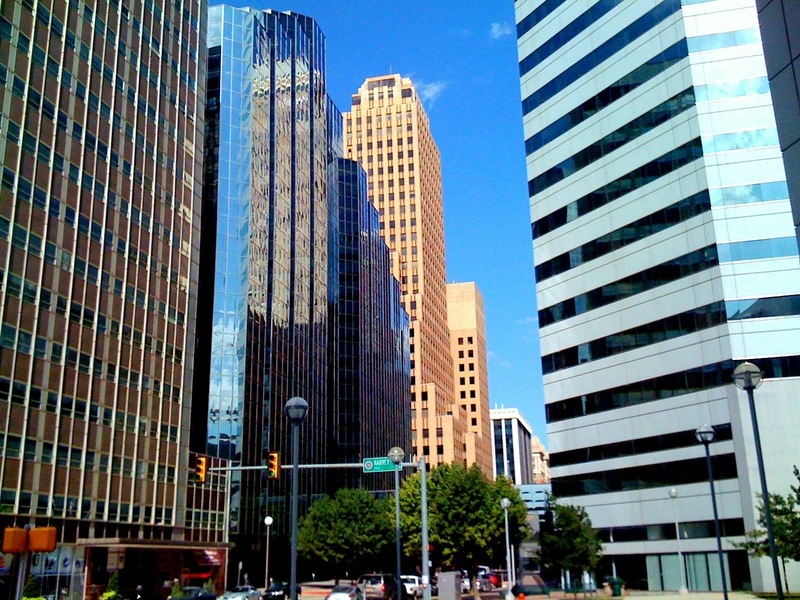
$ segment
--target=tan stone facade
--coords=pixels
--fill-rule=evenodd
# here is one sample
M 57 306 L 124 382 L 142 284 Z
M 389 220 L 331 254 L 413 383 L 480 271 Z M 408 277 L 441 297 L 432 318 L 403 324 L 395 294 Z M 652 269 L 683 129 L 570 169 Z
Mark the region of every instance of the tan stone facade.
M 465 413 L 466 447 L 466 460 L 468 465 L 477 463 L 490 480 L 493 475 L 492 465 L 491 424 L 489 413 L 489 399 L 488 368 L 485 329 L 484 304 L 482 295 L 474 282 L 447 284 L 447 296 L 448 322 L 450 330 L 450 348 L 454 366 L 454 383 L 456 399 Z
M 550 476 L 549 453 L 543 444 L 537 436 L 533 436 L 531 443 L 531 450 L 533 463 L 534 483 L 549 483 L 551 478 Z
M 395 74 L 367 79 L 352 99 L 351 112 L 344 113 L 345 137 L 345 157 L 357 160 L 368 173 L 370 201 L 377 207 L 380 216 L 381 234 L 392 252 L 393 272 L 400 281 L 403 304 L 410 316 L 412 419 L 412 453 L 418 457 L 425 456 L 431 465 L 454 462 L 465 464 L 464 424 L 458 404 L 454 404 L 453 373 L 447 315 L 444 232 L 440 155 L 431 133 L 427 115 L 410 80 Z

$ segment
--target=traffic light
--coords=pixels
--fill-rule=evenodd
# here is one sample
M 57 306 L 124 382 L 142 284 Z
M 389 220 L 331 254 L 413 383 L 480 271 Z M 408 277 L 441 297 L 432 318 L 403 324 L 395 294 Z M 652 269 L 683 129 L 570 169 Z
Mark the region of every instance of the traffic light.
M 280 472 L 280 461 L 278 452 L 270 452 L 268 455 L 268 462 L 267 475 L 268 479 L 278 479 Z
M 203 483 L 206 481 L 207 471 L 207 458 L 205 457 L 199 456 L 195 458 L 195 481 L 198 483 Z

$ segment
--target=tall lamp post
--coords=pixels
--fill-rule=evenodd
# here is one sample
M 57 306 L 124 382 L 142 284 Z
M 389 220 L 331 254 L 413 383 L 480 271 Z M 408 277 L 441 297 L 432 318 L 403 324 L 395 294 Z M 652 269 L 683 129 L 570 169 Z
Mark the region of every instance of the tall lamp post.
M 511 558 L 509 533 L 508 510 L 511 505 L 511 501 L 507 498 L 503 497 L 500 503 L 504 511 L 505 529 L 506 553 L 506 558 L 508 578 L 508 588 L 505 596 L 506 600 L 513 600 L 514 596 L 512 591 L 513 581 L 513 576 L 511 566 Z
M 266 528 L 266 541 L 265 564 L 265 587 L 264 585 L 265 593 L 269 588 L 269 579 L 268 575 L 269 565 L 269 554 L 270 532 L 271 525 L 273 524 L 273 518 L 269 515 L 264 517 L 264 521 Z
M 679 590 L 679 594 L 687 594 L 688 590 L 685 573 L 685 568 L 680 543 L 681 544 L 676 500 L 678 496 L 678 491 L 674 488 L 669 489 L 669 495 L 672 501 L 675 525 L 676 539 L 678 557 L 681 581 L 681 586 Z
M 770 554 L 777 595 L 778 600 L 783 600 L 783 593 L 780 576 L 774 534 L 772 517 L 763 458 L 758 424 L 754 400 L 754 389 L 760 386 L 763 375 L 762 371 L 755 365 L 749 362 L 744 362 L 737 366 L 733 373 L 733 379 L 737 387 L 747 393 L 753 428 L 754 438 L 761 488 Z
M 401 575 L 401 538 L 400 515 L 400 501 L 399 496 L 400 476 L 399 478 L 401 464 L 405 456 L 404 450 L 398 447 L 394 447 L 389 450 L 388 455 L 389 458 L 395 466 L 394 473 L 395 487 L 394 491 L 395 501 L 395 519 L 396 551 L 396 582 L 398 598 L 400 598 L 401 584 L 402 586 Z
M 703 444 L 705 451 L 708 474 L 710 486 L 714 520 L 721 577 L 724 600 L 728 600 L 727 585 L 724 564 L 724 560 L 721 541 L 719 521 L 715 494 L 715 490 L 709 446 L 715 437 L 715 432 L 713 428 L 707 425 L 703 425 L 695 431 L 695 436 L 698 442 Z
M 297 600 L 297 550 L 299 495 L 299 480 L 298 475 L 299 467 L 299 429 L 306 416 L 308 409 L 308 403 L 302 397 L 293 397 L 285 403 L 284 411 L 292 426 L 292 466 L 291 513 L 290 517 L 291 521 L 290 588 L 290 600 Z

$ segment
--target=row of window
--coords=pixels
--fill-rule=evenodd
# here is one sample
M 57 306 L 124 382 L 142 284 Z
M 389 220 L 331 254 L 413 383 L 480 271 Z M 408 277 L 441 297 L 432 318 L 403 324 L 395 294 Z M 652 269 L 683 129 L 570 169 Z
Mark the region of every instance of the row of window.
M 89 374 L 98 379 L 104 376 L 107 381 L 143 391 L 152 391 L 157 396 L 177 402 L 180 400 L 180 388 L 150 377 L 128 368 L 110 362 L 106 363 L 98 357 L 77 350 L 49 340 L 44 337 L 36 336 L 9 323 L 3 323 L 0 329 L 0 347 L 6 348 L 14 352 L 34 356 L 41 359 L 47 359 L 56 364 L 63 364 L 84 374 Z
M 716 247 L 710 245 L 704 248 L 699 249 L 607 284 L 540 310 L 539 315 L 539 322 L 542 327 L 576 316 L 617 301 L 705 270 L 713 268 L 719 264 Z
M 658 452 L 696 446 L 695 428 L 687 430 L 641 438 L 629 439 L 612 443 L 550 453 L 550 467 L 566 466 L 630 456 L 635 456 L 654 452 Z M 715 433 L 714 441 L 726 441 L 732 439 L 731 425 L 727 423 L 713 426 Z
M 108 317 L 102 313 L 95 314 L 94 310 L 74 301 L 70 303 L 66 297 L 56 294 L 54 304 L 52 292 L 28 280 L 24 280 L 16 274 L 9 272 L 5 291 L 8 296 L 19 298 L 24 302 L 35 305 L 38 291 L 40 310 L 50 310 L 54 305 L 56 314 L 65 316 L 69 305 L 69 318 L 72 322 L 81 323 L 85 326 L 94 328 L 100 335 L 110 332 L 113 337 L 118 337 L 122 332 L 122 339 L 135 347 L 143 347 L 148 352 L 154 352 L 156 356 L 165 356 L 179 364 L 183 362 L 183 351 L 165 340 L 154 337 L 119 321 Z M 86 280 L 92 283 L 97 283 L 89 276 Z M 2 270 L 0 270 L 0 285 L 2 282 Z M 104 279 L 108 277 L 105 273 Z
M 688 47 L 685 39 L 682 39 L 635 69 L 597 94 L 562 116 L 543 129 L 535 133 L 525 140 L 526 155 L 532 154 L 574 127 L 593 116 L 614 102 L 666 70 L 688 56 Z
M 14 404 L 24 405 L 27 401 L 31 408 L 43 408 L 48 412 L 65 417 L 92 423 L 101 423 L 106 426 L 114 426 L 117 430 L 132 433 L 137 432 L 141 435 L 159 436 L 166 441 L 177 442 L 178 428 L 172 425 L 138 416 L 134 413 L 127 413 L 123 411 L 88 403 L 84 400 L 73 398 L 67 395 L 52 391 L 46 392 L 35 386 L 28 386 L 21 382 L 0 378 L 0 402 L 9 401 Z
M 651 378 L 550 403 L 545 407 L 547 423 L 551 423 L 612 410 L 720 387 L 731 383 L 733 370 L 740 361 L 726 360 L 666 375 Z M 757 365 L 767 378 L 795 377 L 800 376 L 800 355 L 782 357 L 758 358 Z
M 659 540 L 676 540 L 676 526 L 675 522 L 645 525 L 608 528 L 601 528 L 597 530 L 599 537 L 604 543 L 635 542 Z M 715 537 L 715 521 L 700 521 L 680 522 L 679 526 L 681 539 L 699 539 Z M 740 518 L 733 518 L 729 519 L 718 519 L 721 537 L 743 536 L 745 532 L 744 520 Z
M 529 195 L 532 196 L 541 192 L 597 161 L 617 149 L 647 133 L 664 123 L 684 112 L 695 105 L 694 90 L 690 87 L 681 92 L 581 150 L 530 180 L 528 184 Z
M 542 263 L 535 267 L 535 276 L 538 283 L 633 243 L 639 241 L 666 229 L 709 211 L 712 207 L 708 190 L 703 190 L 613 231 Z M 540 325 L 545 324 L 540 319 Z
M 533 69 L 608 13 L 618 6 L 625 3 L 625 0 L 600 0 L 584 11 L 576 18 L 546 41 L 542 42 L 539 46 L 519 62 L 519 71 L 521 77 Z
M 128 178 L 132 177 L 135 182 L 145 187 L 145 193 L 151 193 L 155 187 L 162 198 L 176 211 L 176 215 L 183 217 L 184 213 L 179 199 L 155 185 L 152 179 L 116 153 L 62 111 L 57 111 L 52 103 L 31 88 L 27 88 L 27 101 L 29 105 L 57 124 L 59 129 L 72 135 L 75 140 L 95 153 L 112 167 L 119 170 Z M 82 174 L 79 166 L 67 162 L 65 158 L 50 148 L 47 144 L 26 132 L 21 136 L 21 126 L 7 118 L 6 123 L 6 134 L 8 139 L 18 144 L 22 141 L 21 147 L 30 155 L 49 165 L 58 173 L 65 174 L 66 165 L 69 165 L 69 178 L 74 183 L 83 185 L 84 189 L 93 192 L 96 198 L 109 201 L 114 206 L 117 195 L 87 173 Z M 136 139 L 138 146 L 150 153 L 158 165 L 177 171 L 179 177 L 183 176 L 183 168 L 177 164 L 173 158 L 156 151 L 155 147 L 146 140 L 141 132 L 134 132 L 133 126 L 126 122 L 123 129 L 123 118 L 113 112 L 113 126 L 130 141 Z M 89 106 L 102 115 L 111 120 L 111 110 L 105 102 L 101 103 L 95 94 L 89 93 Z M 153 228 L 156 233 L 163 232 L 166 240 L 176 247 L 180 248 L 177 236 L 173 236 L 169 230 L 153 218 Z M 26 84 L 21 78 L 13 76 L 12 92 L 22 99 L 26 96 Z M 6 84 L 7 69 L 0 64 L 0 84 Z M 3 180 L 13 187 L 14 172 L 8 171 Z M 142 212 L 142 224 L 150 231 L 150 216 Z M 20 188 L 25 185 L 29 193 L 32 184 L 20 176 Z
M 166 483 L 175 483 L 175 466 L 150 464 L 140 460 L 135 462 L 131 458 L 99 453 L 99 460 L 96 460 L 97 453 L 79 447 L 59 444 L 58 446 L 48 442 L 41 442 L 28 437 L 24 442 L 24 460 L 41 464 L 54 464 L 58 466 L 79 469 L 93 470 L 97 467 L 100 472 Z M 23 438 L 15 435 L 4 435 L 0 433 L 0 446 L 3 450 L 3 458 L 23 458 Z
M 555 352 L 547 355 L 543 355 L 541 359 L 543 375 L 639 348 L 669 340 L 717 326 L 726 322 L 726 310 L 723 302 L 715 302 L 710 304 L 659 319 L 655 321 Z
M 705 457 L 664 463 L 644 465 L 554 478 L 552 482 L 552 492 L 555 497 L 569 497 L 631 491 L 704 482 L 708 481 L 709 476 Z M 738 478 L 735 455 L 730 453 L 711 456 L 713 477 L 715 481 Z
M 664 0 L 660 4 L 613 36 L 539 88 L 530 94 L 522 101 L 523 115 L 528 114 L 585 75 L 620 50 L 624 48 L 680 10 L 681 5 L 680 0 Z
M 132 505 L 126 503 L 108 502 L 101 500 L 94 500 L 95 509 L 92 513 L 92 500 L 84 497 L 81 501 L 76 497 L 66 497 L 62 495 L 50 495 L 42 493 L 38 494 L 36 507 L 32 507 L 32 493 L 7 488 L 0 491 L 0 513 L 31 514 L 46 516 L 50 515 L 89 519 L 110 520 L 126 520 L 131 519 L 135 522 L 143 523 L 156 522 L 171 525 L 173 520 L 173 509 L 169 507 L 162 507 L 142 506 L 139 502 Z M 18 508 L 14 505 L 19 501 Z
M 702 157 L 703 147 L 700 138 L 695 138 L 591 192 L 561 208 L 557 209 L 532 223 L 532 236 L 534 240 L 605 205 L 670 173 Z

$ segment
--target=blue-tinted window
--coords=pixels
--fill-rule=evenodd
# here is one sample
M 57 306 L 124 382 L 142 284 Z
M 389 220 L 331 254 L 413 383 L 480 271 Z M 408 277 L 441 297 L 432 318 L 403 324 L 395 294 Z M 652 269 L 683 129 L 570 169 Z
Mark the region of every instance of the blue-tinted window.
M 718 244 L 719 259 L 721 263 L 747 260 L 753 260 L 793 256 L 798 256 L 797 239 L 795 236 L 775 238 Z

